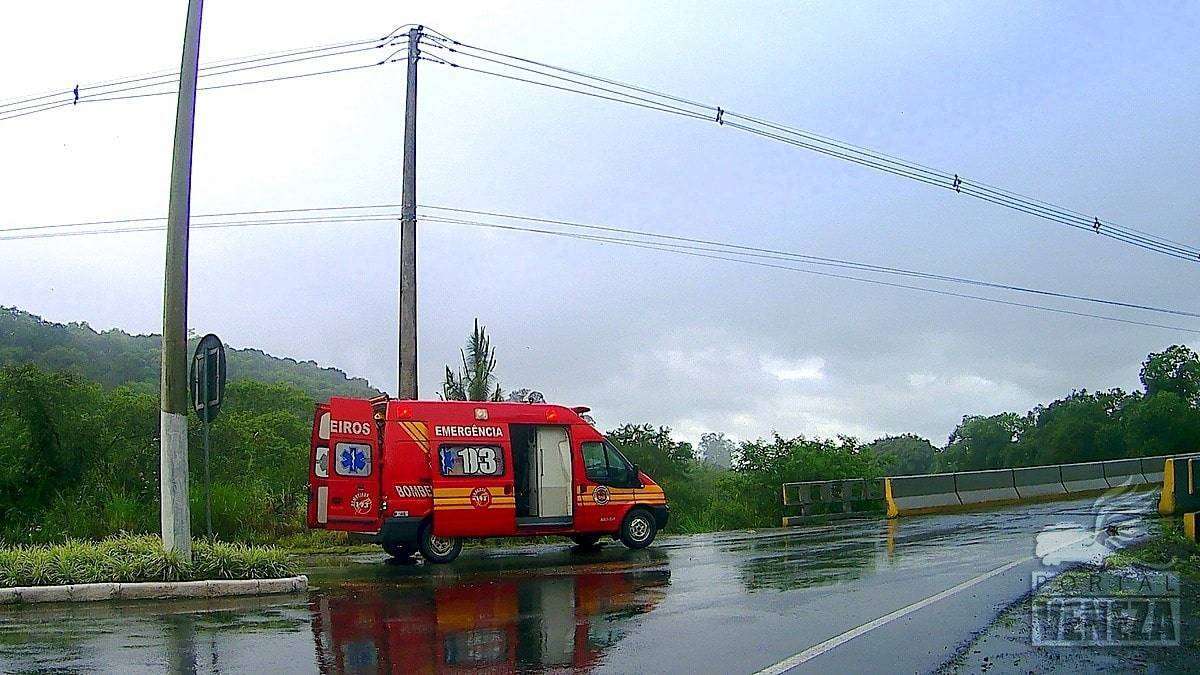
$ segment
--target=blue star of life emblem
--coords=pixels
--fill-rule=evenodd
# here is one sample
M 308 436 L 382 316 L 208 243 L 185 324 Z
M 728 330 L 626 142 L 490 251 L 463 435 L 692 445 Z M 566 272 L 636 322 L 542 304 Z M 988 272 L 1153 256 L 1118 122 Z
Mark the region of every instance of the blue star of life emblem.
M 367 463 L 367 458 L 365 453 L 362 448 L 356 447 L 352 447 L 343 450 L 340 457 L 340 462 L 344 472 L 348 474 L 359 474 L 364 473 Z

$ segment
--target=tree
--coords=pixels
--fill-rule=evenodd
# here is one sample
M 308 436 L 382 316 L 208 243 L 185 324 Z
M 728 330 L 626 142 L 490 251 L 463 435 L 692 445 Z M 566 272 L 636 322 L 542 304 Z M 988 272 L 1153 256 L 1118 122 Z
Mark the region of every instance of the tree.
M 723 469 L 732 469 L 732 453 L 735 447 L 735 443 L 726 437 L 722 431 L 714 433 L 706 433 L 701 436 L 698 448 L 699 458 L 704 462 Z
M 1130 455 L 1148 456 L 1194 452 L 1200 445 L 1200 412 L 1179 394 L 1173 391 L 1159 391 L 1155 394 L 1140 398 L 1128 405 L 1122 419 L 1125 432 L 1125 444 L 1131 450 Z
M 1015 452 L 1010 457 L 1010 466 L 1096 461 L 1127 456 L 1121 423 L 1122 410 L 1135 398 L 1119 389 L 1090 393 L 1084 390 L 1074 392 L 1045 406 L 1039 405 L 1029 412 Z
M 1160 392 L 1174 392 L 1190 405 L 1195 406 L 1200 399 L 1200 356 L 1188 347 L 1181 345 L 1172 345 L 1162 352 L 1149 354 L 1140 371 L 1140 379 L 1148 396 L 1153 396 Z
M 442 398 L 446 400 L 465 401 L 503 401 L 504 397 L 495 375 L 496 363 L 495 352 L 486 333 L 486 328 L 480 326 L 476 317 L 473 330 L 468 339 L 466 348 L 460 351 L 462 359 L 462 369 L 457 374 L 447 365 L 443 385 Z
M 509 392 L 506 400 L 510 402 L 533 403 L 545 403 L 545 397 L 541 392 L 527 388 L 522 388 Z
M 7 528 L 22 522 L 36 525 L 56 494 L 70 490 L 81 483 L 103 458 L 106 447 L 100 440 L 106 434 L 106 421 L 101 416 L 104 393 L 100 386 L 71 373 L 49 373 L 31 365 L 0 368 L 0 527 Z
M 1014 413 L 1003 413 L 990 416 L 965 416 L 950 436 L 946 447 L 939 457 L 937 469 L 941 471 L 963 471 L 1002 468 L 1012 465 L 1016 449 L 1016 443 L 1022 432 L 1028 425 L 1028 419 Z
M 937 452 L 931 441 L 913 434 L 903 434 L 898 436 L 889 436 L 878 439 L 863 447 L 863 453 L 874 458 L 885 475 L 893 476 L 932 473 Z
M 694 459 L 693 449 L 690 443 L 675 441 L 671 436 L 671 430 L 664 426 L 656 428 L 649 424 L 627 424 L 608 432 L 607 438 L 619 447 L 624 455 L 657 482 L 670 481 L 686 476 Z

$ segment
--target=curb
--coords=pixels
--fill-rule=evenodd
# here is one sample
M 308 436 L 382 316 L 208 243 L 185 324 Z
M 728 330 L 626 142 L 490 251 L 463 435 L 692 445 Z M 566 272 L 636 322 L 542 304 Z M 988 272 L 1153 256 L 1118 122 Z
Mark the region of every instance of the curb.
M 85 602 L 111 600 L 169 599 L 190 598 L 209 598 L 231 596 L 260 595 L 308 592 L 308 577 L 303 575 L 292 577 L 255 580 L 215 580 L 176 582 L 110 583 L 75 584 L 67 585 L 0 588 L 0 605 L 9 605 L 60 602 Z

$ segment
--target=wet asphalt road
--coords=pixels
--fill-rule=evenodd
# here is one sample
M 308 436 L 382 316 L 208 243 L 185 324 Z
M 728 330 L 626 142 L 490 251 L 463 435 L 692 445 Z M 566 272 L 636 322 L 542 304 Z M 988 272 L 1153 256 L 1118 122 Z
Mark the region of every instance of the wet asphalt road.
M 470 550 L 450 566 L 385 564 L 384 556 L 358 556 L 350 564 L 308 570 L 313 588 L 307 596 L 164 603 L 100 603 L 0 609 L 0 671 L 134 672 L 490 672 L 582 670 L 608 672 L 754 672 L 783 662 L 799 672 L 927 672 L 937 669 L 1029 590 L 1032 572 L 1104 549 L 1093 535 L 1115 521 L 1125 521 L 1106 544 L 1116 546 L 1153 524 L 1153 493 L 1139 493 L 1097 505 L 1091 500 L 1013 507 L 1004 510 L 884 521 L 847 521 L 817 528 L 664 538 L 647 550 L 632 552 L 613 542 L 597 553 L 580 554 L 559 543 L 502 550 Z M 876 621 L 916 603 L 918 608 L 891 619 Z M 931 601 L 947 590 L 974 580 L 975 584 Z M 1078 542 L 1042 557 L 1037 556 L 1070 541 Z M 874 621 L 881 624 L 863 633 L 860 627 Z

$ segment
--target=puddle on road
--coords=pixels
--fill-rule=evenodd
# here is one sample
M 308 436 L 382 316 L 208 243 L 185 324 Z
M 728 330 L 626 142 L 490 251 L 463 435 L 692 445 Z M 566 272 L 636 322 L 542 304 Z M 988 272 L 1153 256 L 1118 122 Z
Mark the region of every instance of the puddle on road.
M 433 672 L 447 670 L 589 670 L 636 628 L 641 617 L 654 610 L 666 595 L 671 579 L 665 553 L 653 550 L 629 552 L 613 547 L 610 553 L 584 558 L 544 552 L 532 561 L 526 556 L 472 556 L 460 567 L 395 566 L 378 563 L 319 571 L 314 576 L 314 590 L 306 597 L 245 598 L 171 603 L 153 602 L 25 607 L 0 613 L 0 672 L 32 670 L 219 672 Z

